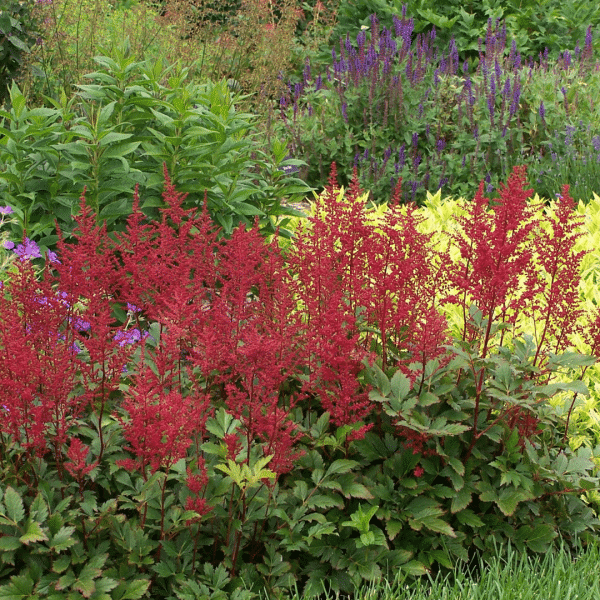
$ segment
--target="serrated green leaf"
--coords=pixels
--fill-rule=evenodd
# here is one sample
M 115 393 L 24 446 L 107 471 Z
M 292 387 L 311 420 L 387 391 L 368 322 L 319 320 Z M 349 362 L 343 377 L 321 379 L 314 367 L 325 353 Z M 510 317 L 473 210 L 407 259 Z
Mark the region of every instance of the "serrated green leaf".
M 419 397 L 419 404 L 423 407 L 430 406 L 439 402 L 439 397 L 431 392 L 423 392 Z
M 5 536 L 0 537 L 0 551 L 10 551 L 15 550 L 21 547 L 21 543 L 18 538 L 11 536 Z
M 456 534 L 451 526 L 446 522 L 436 517 L 429 517 L 419 518 L 420 523 L 428 529 L 435 532 L 444 534 L 450 537 L 456 537 Z
M 9 583 L 0 587 L 0 599 L 5 600 L 26 600 L 32 598 L 34 583 L 30 577 L 26 575 L 12 576 Z
M 127 587 L 121 599 L 122 600 L 137 600 L 143 596 L 147 591 L 150 585 L 150 581 L 145 579 L 139 579 L 128 583 Z
M 52 538 L 50 542 L 50 547 L 58 552 L 60 552 L 72 546 L 76 543 L 75 539 L 71 537 L 75 530 L 75 528 L 71 526 L 63 526 Z
M 524 498 L 520 490 L 510 489 L 503 489 L 500 493 L 496 501 L 496 503 L 505 516 L 509 516 L 513 515 L 519 502 Z
M 52 571 L 58 574 L 63 573 L 70 566 L 71 562 L 71 557 L 68 555 L 63 555 L 54 560 L 52 566 Z
M 402 372 L 399 370 L 394 373 L 394 374 L 390 382 L 391 389 L 391 393 L 395 400 L 401 401 L 407 396 L 411 388 L 410 379 Z
M 391 520 L 386 523 L 386 529 L 389 539 L 392 540 L 395 538 L 402 529 L 404 525 L 401 521 L 395 521 Z
M 348 472 L 355 468 L 358 464 L 358 462 L 353 460 L 342 459 L 338 459 L 333 462 L 328 468 L 326 474 L 326 478 L 334 474 L 343 474 Z
M 557 536 L 557 534 L 550 525 L 541 524 L 535 527 L 527 537 L 526 542 L 527 545 L 532 551 L 542 553 L 548 551 L 553 541 Z
M 6 514 L 9 518 L 9 519 L 15 523 L 19 523 L 24 519 L 25 513 L 22 500 L 18 493 L 10 486 L 5 490 L 4 500 L 4 504 L 6 508 Z
M 427 574 L 428 570 L 423 564 L 416 560 L 412 560 L 400 566 L 403 571 L 412 576 L 421 576 Z
M 451 513 L 456 513 L 465 509 L 471 502 L 472 494 L 464 487 L 457 492 L 452 499 L 451 506 Z
M 19 539 L 23 544 L 28 545 L 33 542 L 47 541 L 48 537 L 46 535 L 42 530 L 40 524 L 34 521 L 29 520 L 26 526 L 25 532 Z
M 456 514 L 458 521 L 465 525 L 475 528 L 482 527 L 484 524 L 480 517 L 471 510 L 468 509 L 460 511 Z

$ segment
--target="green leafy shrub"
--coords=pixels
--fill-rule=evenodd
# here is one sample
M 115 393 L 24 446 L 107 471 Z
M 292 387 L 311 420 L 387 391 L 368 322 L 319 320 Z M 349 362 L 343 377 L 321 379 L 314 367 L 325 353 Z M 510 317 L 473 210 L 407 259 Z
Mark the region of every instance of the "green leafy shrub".
M 163 69 L 161 63 L 137 63 L 117 52 L 114 58 L 98 57 L 99 71 L 89 75 L 90 83 L 79 87 L 79 93 L 54 104 L 52 108 L 28 108 L 25 96 L 14 85 L 11 94 L 12 110 L 0 114 L 4 127 L 0 135 L 0 199 L 12 207 L 18 220 L 13 231 L 15 241 L 25 235 L 47 247 L 56 244 L 55 219 L 63 232 L 69 234 L 79 198 L 85 186 L 87 201 L 111 230 L 124 228 L 125 216 L 130 213 L 134 187 L 138 184 L 144 195 L 143 210 L 148 217 L 156 217 L 163 202 L 161 168 L 165 163 L 180 189 L 187 193 L 186 207 L 200 208 L 206 199 L 207 210 L 228 235 L 239 222 L 249 224 L 258 218 L 262 228 L 272 233 L 274 217 L 285 213 L 280 200 L 287 196 L 291 199 L 308 191 L 307 187 L 285 171 L 287 150 L 275 143 L 269 156 L 259 151 L 253 141 L 254 117 L 236 110 L 233 97 L 225 82 L 200 85 L 186 82 L 186 70 Z

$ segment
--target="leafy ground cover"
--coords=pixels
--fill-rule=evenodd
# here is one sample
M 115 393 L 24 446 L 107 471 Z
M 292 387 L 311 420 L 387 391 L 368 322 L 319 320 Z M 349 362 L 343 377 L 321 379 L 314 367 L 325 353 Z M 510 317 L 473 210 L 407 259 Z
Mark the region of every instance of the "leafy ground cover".
M 2 227 L 0 319 L 0 596 L 64 598 L 248 598 L 322 595 L 324 580 L 339 597 L 367 584 L 378 594 L 397 576 L 397 593 L 424 593 L 444 581 L 477 593 L 462 573 L 513 548 L 522 556 L 546 554 L 558 573 L 571 553 L 598 553 L 598 388 L 595 365 L 600 346 L 597 282 L 597 112 L 594 101 L 598 74 L 593 9 L 578 46 L 570 50 L 553 39 L 551 51 L 531 57 L 515 7 L 505 6 L 501 16 L 484 2 L 477 52 L 460 26 L 454 39 L 434 32 L 430 23 L 466 22 L 476 15 L 450 2 L 440 15 L 423 4 L 351 26 L 346 5 L 241 2 L 222 4 L 88 2 L 73 11 L 68 0 L 54 0 L 2 9 L 0 26 L 12 52 L 0 56 L 6 91 L 0 118 L 0 223 Z M 309 220 L 286 207 L 309 191 L 308 184 L 320 189 Z M 336 8 L 348 36 L 329 42 Z M 273 51 L 290 71 L 273 73 Z M 155 57 L 175 55 L 183 62 L 170 66 Z M 124 47 L 115 44 L 124 29 L 132 34 Z M 557 19 L 557 6 L 548 2 L 548 18 Z M 484 574 L 475 588 L 486 591 Z

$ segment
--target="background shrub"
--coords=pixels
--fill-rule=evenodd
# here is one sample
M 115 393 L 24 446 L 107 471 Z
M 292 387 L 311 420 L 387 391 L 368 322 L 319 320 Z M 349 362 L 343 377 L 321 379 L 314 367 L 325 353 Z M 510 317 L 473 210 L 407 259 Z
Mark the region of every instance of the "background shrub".
M 197 85 L 186 81 L 187 71 L 163 68 L 160 62 L 150 66 L 116 51 L 114 58 L 102 57 L 97 59 L 99 70 L 89 76 L 90 84 L 79 86 L 79 93 L 54 104 L 52 108 L 28 108 L 26 99 L 17 87 L 12 88 L 10 113 L 3 113 L 5 128 L 0 141 L 0 193 L 3 201 L 14 209 L 18 222 L 13 231 L 16 241 L 26 235 L 48 248 L 56 244 L 55 219 L 66 236 L 70 233 L 79 197 L 86 185 L 87 201 L 111 230 L 124 228 L 125 216 L 130 213 L 134 188 L 137 184 L 144 193 L 144 211 L 148 217 L 157 217 L 157 207 L 163 206 L 161 168 L 164 163 L 171 172 L 173 179 L 187 195 L 186 206 L 200 208 L 206 199 L 208 211 L 228 235 L 240 221 L 249 224 L 258 218 L 266 232 L 274 232 L 274 219 L 286 211 L 280 204 L 283 198 L 306 193 L 307 187 L 284 171 L 286 147 L 274 144 L 270 155 L 258 151 L 252 140 L 254 121 L 251 115 L 235 111 L 235 99 L 225 83 Z
M 567 51 L 552 65 L 544 55 L 538 62 L 527 62 L 506 35 L 506 28 L 489 23 L 475 68 L 472 60 L 462 61 L 459 48 L 452 40 L 447 47 L 440 46 L 432 32 L 414 37 L 414 19 L 394 17 L 393 29 L 383 28 L 375 15 L 371 16 L 369 28 L 358 33 L 355 42 L 349 37 L 333 50 L 329 65 L 321 71 L 307 63 L 302 80 L 291 84 L 281 100 L 279 114 L 271 126 L 288 142 L 292 154 L 308 163 L 303 176 L 314 188 L 324 185 L 328 160 L 335 160 L 346 183 L 355 166 L 362 185 L 371 191 L 375 202 L 387 201 L 401 179 L 404 199 L 423 201 L 426 191 L 465 196 L 471 180 L 485 180 L 488 192 L 497 189 L 499 183 L 518 163 L 544 165 L 535 170 L 544 190 L 557 184 L 548 167 L 550 144 L 555 134 L 576 121 L 583 123 L 576 131 L 596 131 L 597 116 L 578 92 L 584 86 L 597 86 L 597 74 L 593 53 L 592 34 L 589 28 L 583 48 L 572 54 Z M 575 171 L 561 173 L 577 192 L 577 199 L 588 199 L 596 182 L 590 160 L 585 186 L 577 187 Z M 585 165 L 587 154 L 574 150 L 571 161 Z M 560 90 L 561 101 L 556 102 L 556 90 Z

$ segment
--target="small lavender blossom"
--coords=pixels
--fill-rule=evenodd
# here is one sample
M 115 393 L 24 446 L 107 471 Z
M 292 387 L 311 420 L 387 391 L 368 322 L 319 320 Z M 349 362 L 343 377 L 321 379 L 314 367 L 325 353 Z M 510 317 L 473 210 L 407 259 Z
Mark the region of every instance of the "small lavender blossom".
M 0 215 L 6 215 L 11 214 L 14 212 L 12 208 L 11 207 L 7 205 L 8 206 L 0 206 Z
M 539 114 L 543 122 L 544 120 L 545 122 L 545 115 L 546 113 L 544 103 L 545 102 L 541 101 L 539 109 Z
M 118 342 L 120 347 L 140 341 L 149 335 L 146 331 L 143 336 L 139 329 L 136 328 L 131 330 L 125 331 L 121 330 L 117 331 L 113 339 Z
M 48 259 L 51 263 L 58 264 L 62 264 L 57 255 L 54 251 L 48 250 L 47 253 Z
M 7 240 L 3 242 L 3 246 L 6 250 L 10 250 L 14 249 L 15 245 L 14 242 L 10 241 L 11 240 Z
M 28 238 L 25 238 L 25 244 L 19 244 L 14 251 L 19 257 L 22 262 L 34 258 L 41 258 L 40 250 L 37 244 L 33 241 Z

